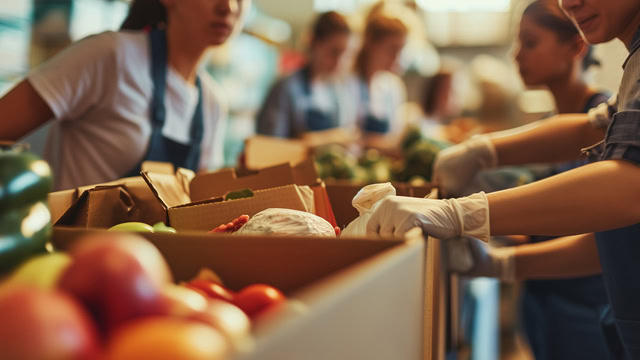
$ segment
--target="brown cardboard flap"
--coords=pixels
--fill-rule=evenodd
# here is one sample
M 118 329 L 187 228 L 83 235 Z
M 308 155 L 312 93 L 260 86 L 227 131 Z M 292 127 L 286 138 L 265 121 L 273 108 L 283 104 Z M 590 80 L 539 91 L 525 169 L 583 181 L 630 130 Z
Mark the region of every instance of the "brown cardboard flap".
M 300 185 L 307 185 L 312 186 L 320 183 L 319 176 L 315 165 L 315 161 L 311 158 L 306 159 L 293 167 L 293 172 L 295 184 Z
M 121 186 L 100 186 L 84 192 L 54 225 L 59 226 L 71 226 L 89 228 L 107 228 L 120 223 L 130 221 L 138 221 L 139 217 L 139 212 L 135 205 L 133 200 L 127 191 Z
M 168 162 L 146 161 L 144 161 L 141 166 L 141 171 L 154 173 L 172 175 L 175 171 L 173 164 Z
M 52 218 L 51 219 L 52 223 L 56 223 L 78 198 L 78 189 L 72 189 L 50 193 L 48 195 L 48 202 Z
M 238 176 L 234 169 L 227 169 L 213 173 L 199 174 L 190 182 L 190 196 L 193 201 L 198 201 L 214 197 L 222 196 L 230 191 L 242 190 L 243 189 L 259 190 L 289 185 L 295 183 L 293 171 L 289 163 L 284 163 L 257 171 L 259 172 L 244 176 Z
M 302 137 L 302 142 L 309 148 L 314 148 L 334 144 L 352 144 L 360 139 L 360 133 L 354 129 L 347 129 L 340 127 L 321 131 L 317 131 L 305 133 Z
M 149 173 L 147 172 L 142 172 L 141 175 L 146 182 L 153 193 L 157 198 L 165 209 L 189 203 L 191 202 L 190 196 L 183 187 L 183 185 L 175 175 Z
M 245 141 L 245 157 L 247 169 L 260 169 L 278 164 L 290 162 L 295 164 L 303 161 L 308 158 L 309 152 L 308 148 L 302 141 L 296 140 L 278 138 L 259 135 L 250 138 Z
M 247 215 L 252 216 L 261 211 L 271 208 L 283 208 L 309 212 L 308 204 L 304 202 L 305 195 L 302 194 L 308 191 L 313 199 L 313 191 L 309 188 L 302 190 L 295 185 L 288 185 L 283 187 L 254 191 L 254 197 L 214 203 L 207 202 L 199 204 L 170 208 L 168 210 L 170 225 L 179 231 L 187 230 L 200 231 L 209 231 L 222 224 L 225 224 L 242 215 Z

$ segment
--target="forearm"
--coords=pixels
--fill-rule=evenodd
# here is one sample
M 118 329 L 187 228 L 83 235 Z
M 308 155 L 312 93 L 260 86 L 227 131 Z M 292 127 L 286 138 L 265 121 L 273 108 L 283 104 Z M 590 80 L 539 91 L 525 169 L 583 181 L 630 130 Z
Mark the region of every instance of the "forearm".
M 623 227 L 640 222 L 640 167 L 622 160 L 608 160 L 587 165 L 528 185 L 488 194 L 488 200 L 490 212 L 489 216 L 491 235 L 511 235 L 515 234 L 538 235 L 570 235 L 594 232 Z
M 577 159 L 580 155 L 580 150 L 603 139 L 605 134 L 604 129 L 597 128 L 589 122 L 586 114 L 568 114 L 560 115 L 519 128 L 491 135 L 491 140 L 496 149 L 499 166 L 535 163 L 568 161 Z
M 20 83 L 0 100 L 0 114 L 3 114 L 0 126 L 0 141 L 15 141 L 25 136 L 53 117 L 53 112 L 27 80 L 24 80 Z
M 515 260 L 516 278 L 520 280 L 531 279 L 554 279 L 594 275 L 602 272 L 597 251 L 594 234 L 591 233 L 560 238 L 540 243 L 522 245 L 515 247 Z

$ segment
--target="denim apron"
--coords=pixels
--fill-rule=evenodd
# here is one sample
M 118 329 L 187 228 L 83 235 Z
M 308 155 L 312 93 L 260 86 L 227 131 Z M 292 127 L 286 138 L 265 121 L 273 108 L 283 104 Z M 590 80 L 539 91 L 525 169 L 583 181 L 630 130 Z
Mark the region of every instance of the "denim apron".
M 365 80 L 361 80 L 361 98 L 364 106 L 365 112 L 362 125 L 365 133 L 385 134 L 388 133 L 390 129 L 389 119 L 381 118 L 371 114 L 369 110 L 371 101 L 370 90 Z
M 609 341 L 609 348 L 616 359 L 620 358 L 622 348 L 626 354 L 626 359 L 640 359 L 640 239 L 640 223 L 627 227 L 596 233 L 596 241 L 606 286 L 611 305 L 611 310 L 603 320 L 604 329 Z M 605 325 L 615 323 L 615 329 Z
M 166 82 L 168 67 L 166 31 L 155 29 L 150 31 L 151 73 L 153 84 L 153 91 L 151 105 L 151 119 L 152 131 L 146 153 L 142 160 L 129 172 L 127 176 L 136 176 L 140 174 L 142 162 L 147 161 L 171 162 L 176 168 L 180 167 L 190 169 L 194 171 L 198 171 L 201 152 L 201 142 L 203 138 L 203 129 L 204 125 L 202 103 L 202 91 L 200 79 L 196 77 L 196 85 L 198 93 L 198 103 L 191 124 L 189 144 L 182 144 L 165 137 L 162 132 L 166 117 L 165 98 Z
M 549 280 L 528 280 L 522 296 L 521 313 L 522 324 L 536 360 L 578 359 L 587 360 L 599 360 L 608 358 L 607 339 L 601 328 L 601 315 L 609 303 L 602 275 L 567 279 Z M 549 177 L 586 164 L 586 159 L 573 162 L 563 163 L 554 166 Z M 584 109 L 584 113 L 609 99 L 609 94 L 597 93 L 589 99 Z M 543 242 L 554 239 L 554 236 L 531 236 L 531 243 Z
M 303 94 L 306 102 L 303 110 L 305 121 L 305 126 L 308 131 L 320 131 L 334 128 L 338 126 L 339 103 L 336 94 L 332 91 L 333 101 L 335 105 L 333 114 L 328 114 L 312 106 L 311 81 L 310 68 L 308 66 L 299 71 L 301 82 Z

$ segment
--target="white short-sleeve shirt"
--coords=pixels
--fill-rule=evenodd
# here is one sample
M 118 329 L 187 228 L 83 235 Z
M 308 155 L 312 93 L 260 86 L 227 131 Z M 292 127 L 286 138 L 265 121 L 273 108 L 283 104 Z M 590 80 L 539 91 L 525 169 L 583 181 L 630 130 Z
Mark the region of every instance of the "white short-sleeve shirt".
M 44 158 L 53 165 L 56 189 L 64 189 L 105 182 L 121 178 L 132 170 L 145 156 L 151 133 L 150 106 L 152 97 L 153 83 L 150 73 L 150 55 L 148 34 L 141 32 L 106 32 L 83 39 L 74 44 L 29 74 L 28 80 L 54 113 L 55 120 L 48 135 Z M 223 165 L 223 143 L 227 109 L 220 90 L 214 80 L 203 71 L 198 71 L 202 84 L 204 124 L 204 134 L 201 146 L 200 169 L 212 169 Z M 197 89 L 171 68 L 168 72 L 165 99 L 166 117 L 162 135 L 180 143 L 188 143 L 192 119 L 197 103 Z

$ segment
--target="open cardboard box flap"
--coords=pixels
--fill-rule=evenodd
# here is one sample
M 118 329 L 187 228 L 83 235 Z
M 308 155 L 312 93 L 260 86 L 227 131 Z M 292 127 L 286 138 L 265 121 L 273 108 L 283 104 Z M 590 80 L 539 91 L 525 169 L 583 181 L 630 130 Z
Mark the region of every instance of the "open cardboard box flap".
M 86 228 L 107 228 L 120 223 L 130 221 L 140 221 L 140 213 L 133 199 L 122 185 L 111 185 L 107 186 L 98 186 L 94 188 L 83 192 L 82 194 L 55 223 L 56 226 L 70 226 Z

